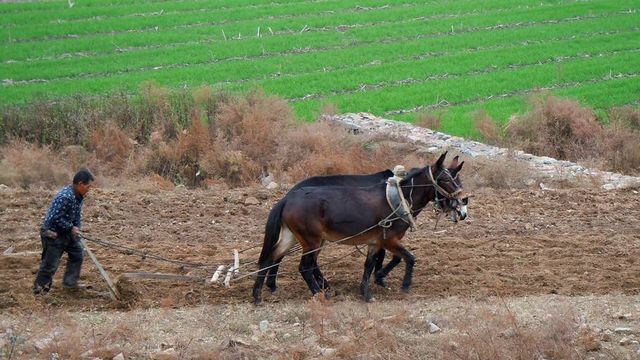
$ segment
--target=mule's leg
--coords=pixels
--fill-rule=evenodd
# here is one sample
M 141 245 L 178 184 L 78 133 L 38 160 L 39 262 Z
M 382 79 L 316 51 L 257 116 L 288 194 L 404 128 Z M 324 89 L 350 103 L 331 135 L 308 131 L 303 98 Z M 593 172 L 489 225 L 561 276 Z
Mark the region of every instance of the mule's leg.
M 370 246 L 368 251 L 367 256 L 364 267 L 364 271 L 362 279 L 360 286 L 360 291 L 366 301 L 369 302 L 373 299 L 370 289 L 369 284 L 369 280 L 372 273 L 377 262 L 377 258 L 378 253 L 374 246 Z
M 254 284 L 253 291 L 254 305 L 260 305 L 262 302 L 261 294 L 263 285 L 265 282 L 265 278 L 270 269 L 266 269 L 273 264 L 272 260 L 268 260 L 258 264 L 259 269 L 262 269 L 257 274 L 256 280 Z
M 313 274 L 315 279 L 319 286 L 322 290 L 328 290 L 329 288 L 329 284 L 327 280 L 324 277 L 320 269 L 317 261 L 318 259 L 318 252 L 316 252 L 314 257 L 314 269 Z
M 375 255 L 375 263 L 374 272 L 378 272 L 383 266 L 383 262 L 386 254 L 386 252 L 384 248 L 380 248 Z
M 274 261 L 273 267 L 270 268 L 267 275 L 266 282 L 267 286 L 273 294 L 277 289 L 277 284 L 276 284 L 278 269 L 279 271 L 279 266 L 283 258 L 284 257 L 280 257 L 280 258 Z
M 406 264 L 405 274 L 403 279 L 402 286 L 401 290 L 408 293 L 412 282 L 413 269 L 415 262 L 415 257 L 405 248 L 401 245 L 397 243 L 387 246 L 387 249 L 393 252 L 395 256 L 393 258 L 398 257 L 403 259 Z M 387 265 L 388 268 L 394 260 Z M 393 266 L 397 265 L 397 263 Z
M 380 269 L 375 272 L 375 283 L 383 287 L 388 287 L 384 280 L 384 279 L 390 272 L 392 270 L 401 262 L 402 258 L 396 255 L 394 255 L 392 259 L 384 268 Z
M 314 295 L 321 291 L 321 290 L 315 278 L 314 273 L 314 268 L 316 267 L 316 263 L 314 257 L 314 253 L 306 254 L 307 255 L 302 256 L 300 263 L 299 270 L 302 276 L 306 282 L 313 295 Z

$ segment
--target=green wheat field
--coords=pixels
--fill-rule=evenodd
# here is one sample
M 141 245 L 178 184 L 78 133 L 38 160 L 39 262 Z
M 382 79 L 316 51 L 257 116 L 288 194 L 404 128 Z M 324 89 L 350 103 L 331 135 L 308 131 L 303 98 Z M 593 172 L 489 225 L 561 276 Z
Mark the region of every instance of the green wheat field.
M 190 0 L 179 1 L 67 0 L 0 3 L 0 106 L 23 104 L 35 98 L 57 98 L 80 94 L 97 96 L 119 90 L 136 95 L 142 84 L 150 82 L 172 89 L 196 89 L 204 85 L 234 93 L 257 89 L 287 99 L 301 119 L 313 119 L 329 105 L 341 112 L 368 112 L 387 118 L 410 121 L 422 112 L 438 112 L 442 118 L 443 131 L 463 136 L 473 132 L 473 114 L 482 108 L 498 122 L 505 123 L 512 114 L 526 111 L 528 97 L 541 91 L 576 100 L 603 113 L 611 107 L 639 103 L 640 94 L 640 0 L 463 0 L 459 1 L 375 0 Z

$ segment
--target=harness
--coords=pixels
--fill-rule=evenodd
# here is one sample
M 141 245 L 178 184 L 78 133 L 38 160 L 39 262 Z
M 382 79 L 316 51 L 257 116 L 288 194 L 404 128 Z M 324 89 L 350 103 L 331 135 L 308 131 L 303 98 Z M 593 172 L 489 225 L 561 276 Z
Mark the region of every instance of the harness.
M 386 198 L 388 203 L 392 210 L 394 210 L 392 214 L 397 214 L 399 218 L 408 224 L 413 232 L 417 228 L 412 213 L 411 207 L 408 205 L 401 189 L 399 181 L 401 178 L 394 176 L 387 179 L 386 194 Z

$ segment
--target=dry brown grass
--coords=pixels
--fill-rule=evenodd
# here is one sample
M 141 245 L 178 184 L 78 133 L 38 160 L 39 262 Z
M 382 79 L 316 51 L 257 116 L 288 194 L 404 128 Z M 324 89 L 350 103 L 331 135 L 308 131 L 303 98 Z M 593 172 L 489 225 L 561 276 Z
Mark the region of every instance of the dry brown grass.
M 485 110 L 480 110 L 474 114 L 474 123 L 484 142 L 492 145 L 496 145 L 502 143 L 502 136 L 500 130 L 496 124 L 495 120 L 491 118 L 489 114 Z
M 152 83 L 147 83 L 141 87 L 140 97 L 132 99 L 117 93 L 100 101 L 76 98 L 63 102 L 35 102 L 23 108 L 4 108 L 0 131 L 0 141 L 8 144 L 10 138 L 25 140 L 13 150 L 3 152 L 1 181 L 12 186 L 58 186 L 63 172 L 72 173 L 80 167 L 90 167 L 99 178 L 114 178 L 104 183 L 122 183 L 121 178 L 137 182 L 156 174 L 171 183 L 193 187 L 224 183 L 230 186 L 243 186 L 257 182 L 267 173 L 273 174 L 277 182 L 293 183 L 310 176 L 344 173 L 368 173 L 402 164 L 408 167 L 425 165 L 428 161 L 411 146 L 391 138 L 374 138 L 352 134 L 342 128 L 320 120 L 314 123 L 297 123 L 290 107 L 283 100 L 254 91 L 241 98 L 214 92 L 210 87 L 201 87 L 192 92 L 182 91 L 170 92 Z M 640 137 L 638 109 L 627 107 L 610 110 L 610 126 L 601 127 L 592 111 L 570 101 L 547 97 L 532 99 L 532 110 L 527 114 L 512 119 L 503 137 L 495 122 L 483 111 L 475 115 L 476 127 L 486 142 L 504 144 L 536 154 L 600 165 L 603 169 L 632 173 L 640 172 Z M 473 171 L 480 186 L 503 187 L 523 187 L 522 182 L 530 182 L 531 176 L 523 166 L 510 167 L 514 164 L 507 159 L 503 161 L 487 162 Z M 436 129 L 440 128 L 440 116 L 430 113 L 422 113 L 415 124 Z M 27 143 L 42 145 L 27 148 Z
M 628 128 L 619 124 L 613 124 L 605 129 L 601 144 L 601 147 L 607 150 L 603 152 L 603 156 L 606 161 L 607 169 L 627 173 L 636 174 L 640 174 L 640 131 L 631 130 Z
M 430 129 L 438 132 L 441 128 L 441 117 L 437 114 L 430 112 L 422 112 L 417 115 L 415 120 L 414 125 Z
M 539 324 L 524 324 L 504 301 L 502 306 L 495 308 L 484 307 L 466 310 L 463 314 L 451 320 L 452 326 L 458 330 L 456 336 L 450 336 L 449 341 L 440 343 L 443 359 L 467 359 L 486 360 L 513 359 L 580 359 L 584 358 L 585 349 L 577 348 L 576 344 L 580 337 L 579 327 L 580 323 L 574 308 L 568 305 L 549 309 L 548 314 Z
M 525 115 L 512 118 L 507 126 L 506 130 L 509 142 L 525 151 L 538 155 L 543 155 L 566 160 L 577 160 L 598 155 L 597 141 L 602 135 L 602 127 L 592 110 L 581 106 L 575 101 L 560 99 L 553 97 L 534 97 L 532 101 L 532 110 Z
M 592 110 L 581 106 L 576 102 L 548 96 L 532 97 L 532 110 L 524 115 L 512 117 L 506 128 L 505 139 L 500 143 L 504 146 L 520 149 L 533 154 L 597 165 L 602 170 L 616 171 L 634 175 L 640 173 L 640 109 L 630 107 L 614 108 L 609 111 L 609 125 L 603 125 Z
M 40 147 L 36 144 L 28 143 L 23 140 L 14 140 L 9 143 L 0 149 L 0 183 L 10 186 L 15 187 L 27 188 L 31 186 L 42 187 L 55 187 L 63 184 L 70 179 L 65 165 L 58 155 L 48 147 Z

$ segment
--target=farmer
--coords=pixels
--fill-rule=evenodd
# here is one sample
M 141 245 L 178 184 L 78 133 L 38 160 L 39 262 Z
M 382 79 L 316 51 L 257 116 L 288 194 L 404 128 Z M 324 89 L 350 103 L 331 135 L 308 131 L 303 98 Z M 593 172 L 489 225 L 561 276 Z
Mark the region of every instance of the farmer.
M 86 169 L 82 169 L 75 174 L 72 185 L 67 185 L 60 190 L 53 200 L 44 219 L 40 232 L 42 247 L 41 263 L 33 287 L 33 293 L 37 295 L 50 290 L 54 276 L 59 265 L 63 252 L 67 252 L 68 256 L 66 269 L 63 279 L 63 287 L 73 289 L 77 289 L 83 258 L 83 248 L 79 237 L 81 225 L 81 210 L 84 197 L 92 187 L 94 179 L 93 175 Z

